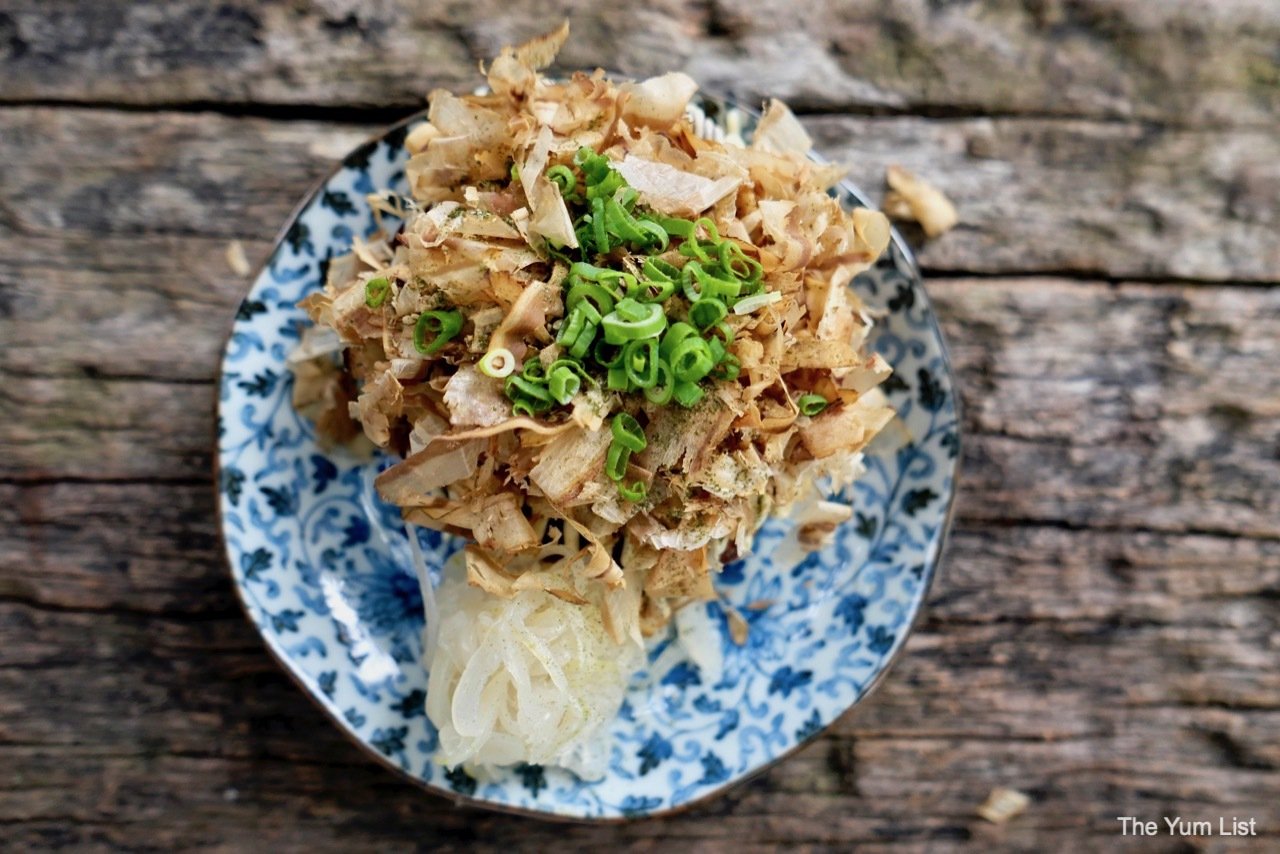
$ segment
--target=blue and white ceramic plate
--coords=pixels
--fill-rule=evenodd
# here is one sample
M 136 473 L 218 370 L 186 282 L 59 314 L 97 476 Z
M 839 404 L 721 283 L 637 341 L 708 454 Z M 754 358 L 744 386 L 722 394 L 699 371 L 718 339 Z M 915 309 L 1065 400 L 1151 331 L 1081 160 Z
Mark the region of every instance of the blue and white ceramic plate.
M 560 818 L 607 820 L 652 816 L 687 806 L 743 780 L 808 742 L 869 692 L 901 649 L 935 574 L 953 497 L 959 445 L 955 383 L 940 333 L 909 250 L 897 234 L 885 260 L 854 284 L 867 303 L 886 314 L 874 333 L 874 346 L 895 368 L 886 389 L 913 439 L 907 446 L 868 454 L 868 472 L 852 489 L 857 512 L 828 549 L 810 556 L 781 547 L 788 525 L 775 520 L 761 529 L 752 558 L 726 566 L 716 586 L 750 625 L 746 645 L 733 643 L 721 604 L 701 605 L 693 620 L 722 655 L 710 665 L 690 661 L 670 634 L 650 641 L 650 670 L 637 676 L 612 730 L 612 756 L 605 779 L 589 783 L 556 769 L 522 764 L 485 780 L 436 763 L 437 734 L 422 709 L 427 677 L 421 658 L 422 603 L 411 567 L 407 536 L 395 509 L 378 501 L 371 480 L 387 460 L 359 461 L 320 449 L 310 422 L 293 412 L 286 359 L 306 318 L 295 303 L 322 284 L 328 259 L 347 251 L 352 237 L 375 228 L 364 195 L 384 187 L 405 190 L 403 139 L 420 114 L 353 151 L 297 211 L 239 309 L 221 364 L 217 463 L 221 524 L 234 583 L 246 609 L 274 656 L 341 729 L 377 759 L 428 789 L 477 805 Z M 434 572 L 463 542 L 424 531 L 420 541 Z M 725 102 L 704 99 L 708 125 L 725 114 Z M 838 191 L 849 205 L 868 203 L 856 188 Z

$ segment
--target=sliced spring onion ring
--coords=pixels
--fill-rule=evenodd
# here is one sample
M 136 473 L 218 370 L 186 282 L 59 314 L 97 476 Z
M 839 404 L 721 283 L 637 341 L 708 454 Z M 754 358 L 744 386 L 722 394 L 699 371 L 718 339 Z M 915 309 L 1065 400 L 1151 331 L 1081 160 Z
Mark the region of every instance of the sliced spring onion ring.
M 828 407 L 829 401 L 821 395 L 811 393 L 800 396 L 796 402 L 798 408 L 802 415 L 810 416 L 814 416 L 820 413 Z
M 643 481 L 636 481 L 629 485 L 619 483 L 618 488 L 619 495 L 625 500 L 632 503 L 638 503 L 644 501 L 647 496 L 647 490 Z
M 658 405 L 665 405 L 671 401 L 674 391 L 675 380 L 670 365 L 665 359 L 659 358 L 657 362 L 657 382 L 651 387 L 644 389 L 644 394 L 647 400 Z
M 484 375 L 496 378 L 503 378 L 511 376 L 515 370 L 516 361 L 512 352 L 506 348 L 496 348 L 487 352 L 479 361 L 477 365 L 478 370 Z
M 610 427 L 614 442 L 633 452 L 643 451 L 647 446 L 647 441 L 644 434 L 643 429 L 635 417 L 625 412 L 620 412 L 612 419 Z
M 631 452 L 627 447 L 617 443 L 612 443 L 606 452 L 605 473 L 610 479 L 616 481 L 621 481 L 625 475 Z
M 653 387 L 658 381 L 658 342 L 656 338 L 629 341 L 624 347 L 622 364 L 629 380 L 633 386 L 643 389 Z
M 641 303 L 632 299 L 622 299 L 615 307 L 614 311 L 604 316 L 602 323 L 605 340 L 615 344 L 622 344 L 630 340 L 659 336 L 667 325 L 667 319 L 660 305 L 653 303 Z
M 673 396 L 677 403 L 686 408 L 691 408 L 701 400 L 705 393 L 703 389 L 695 383 L 685 382 L 677 382 L 674 387 Z
M 548 376 L 548 390 L 552 398 L 562 405 L 567 405 L 576 395 L 581 388 L 582 379 L 572 368 L 566 365 L 562 365 L 553 369 Z
M 504 390 L 509 397 L 527 398 L 542 401 L 550 401 L 552 396 L 545 382 L 532 381 L 520 375 L 512 374 L 505 378 Z
M 576 186 L 576 177 L 571 169 L 564 165 L 557 165 L 549 167 L 544 174 L 548 179 L 557 184 L 563 197 L 572 193 Z
M 704 331 L 714 326 L 727 316 L 728 308 L 722 300 L 708 297 L 695 301 L 689 308 L 689 318 L 698 329 Z
M 367 281 L 365 285 L 365 303 L 367 307 L 374 309 L 380 308 L 385 302 L 390 291 L 390 281 L 385 277 L 376 277 Z
M 670 359 L 671 368 L 677 383 L 695 383 L 710 373 L 717 363 L 708 343 L 699 337 L 688 337 L 682 341 L 673 349 Z
M 421 314 L 415 324 L 413 336 L 415 348 L 422 355 L 432 355 L 441 349 L 458 334 L 463 325 L 463 317 L 459 311 L 426 311 Z M 427 340 L 427 333 L 433 334 L 431 341 Z
M 781 292 L 771 291 L 742 298 L 734 304 L 733 311 L 735 315 L 745 315 L 753 312 L 765 306 L 774 304 L 782 300 Z

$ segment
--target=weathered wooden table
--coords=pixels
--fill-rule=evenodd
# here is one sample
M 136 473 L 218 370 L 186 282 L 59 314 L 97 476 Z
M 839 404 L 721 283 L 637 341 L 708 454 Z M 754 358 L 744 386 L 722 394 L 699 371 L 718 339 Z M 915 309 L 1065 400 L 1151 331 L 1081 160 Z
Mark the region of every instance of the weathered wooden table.
M 1107 848 L 1276 850 L 1280 843 L 1280 8 L 1274 0 L 1037 0 L 826 3 L 649 0 L 617 13 L 604 3 L 197 2 L 0 0 L 0 848 L 319 850 L 625 845 L 659 850 L 959 846 L 1091 851 Z M 477 60 L 571 12 L 576 30 L 565 65 L 609 65 L 634 75 L 682 67 L 706 85 L 790 98 L 825 151 L 854 162 L 854 180 L 878 191 L 886 164 L 900 162 L 941 185 L 958 202 L 964 224 L 920 253 L 960 371 L 966 406 L 964 476 L 952 546 L 922 625 L 884 688 L 814 745 L 727 797 L 680 817 L 619 827 L 562 827 L 459 808 L 395 780 L 352 747 L 273 664 L 235 603 L 218 545 L 210 480 L 212 381 L 223 337 L 247 284 L 224 260 L 233 239 L 257 262 L 295 202 L 336 157 L 381 125 L 417 109 L 432 86 L 472 87 Z M 1257 819 L 1259 837 L 1122 840 L 1116 816 Z M 1031 808 L 1002 828 L 975 817 L 975 807 L 1000 784 L 1029 793 Z

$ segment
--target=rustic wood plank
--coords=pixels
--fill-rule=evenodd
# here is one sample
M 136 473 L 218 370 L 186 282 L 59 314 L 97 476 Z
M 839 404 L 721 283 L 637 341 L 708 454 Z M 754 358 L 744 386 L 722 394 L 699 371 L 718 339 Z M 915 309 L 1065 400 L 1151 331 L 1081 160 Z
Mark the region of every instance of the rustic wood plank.
M 1280 65 L 1273 48 L 1280 39 L 1280 9 L 1258 0 L 1219 0 L 1215 3 L 1006 0 L 995 3 L 878 2 L 869 0 L 824 5 L 724 0 L 696 4 L 657 0 L 623 15 L 607 4 L 540 2 L 531 6 L 477 0 L 468 4 L 228 2 L 213 6 L 189 0 L 159 6 L 115 1 L 91 4 L 13 0 L 0 18 L 0 67 L 6 100 L 70 100 L 136 104 L 311 105 L 406 108 L 434 86 L 473 85 L 476 65 L 501 47 L 571 17 L 577 33 L 562 57 L 565 68 L 609 66 L 637 75 L 683 68 L 707 84 L 734 88 L 753 98 L 771 93 L 810 108 L 910 111 L 949 114 L 968 112 L 1143 119 L 1171 124 L 1236 125 L 1275 121 L 1280 114 Z
M 1060 273 L 1095 277 L 1280 282 L 1280 244 L 1272 238 L 1280 217 L 1280 135 L 1273 131 L 1187 131 L 1118 124 L 1029 120 L 934 120 L 844 117 L 806 117 L 820 150 L 853 167 L 851 176 L 878 199 L 887 165 L 899 163 L 936 182 L 955 199 L 961 214 L 960 228 L 919 248 L 926 269 L 997 274 Z M 205 114 L 156 116 L 111 111 L 17 108 L 3 111 L 9 128 L 0 139 L 6 194 L 0 209 L 0 281 L 12 282 L 33 316 L 46 304 L 102 280 L 144 302 L 178 291 L 201 303 L 231 287 L 216 239 L 240 238 L 255 247 L 273 238 L 307 188 L 377 127 L 313 122 L 282 123 Z M 159 286 L 133 276 L 143 264 L 158 264 L 169 274 Z

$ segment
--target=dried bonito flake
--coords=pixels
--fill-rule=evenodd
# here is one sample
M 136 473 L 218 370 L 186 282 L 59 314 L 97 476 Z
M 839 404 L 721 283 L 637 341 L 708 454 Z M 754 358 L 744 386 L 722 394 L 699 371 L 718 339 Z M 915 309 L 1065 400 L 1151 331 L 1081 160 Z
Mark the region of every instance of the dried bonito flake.
M 894 415 L 875 387 L 889 376 L 888 363 L 864 349 L 871 320 L 848 285 L 889 246 L 889 221 L 876 210 L 845 211 L 826 191 L 846 170 L 814 162 L 806 128 L 781 101 L 769 101 L 749 146 L 700 138 L 686 114 L 698 86 L 682 72 L 617 84 L 598 71 L 553 80 L 542 74 L 569 36 L 567 26 L 501 53 L 487 67 L 488 94 L 431 93 L 429 115 L 406 133 L 408 195 L 377 191 L 369 199 L 385 231 L 354 241 L 349 254 L 331 260 L 324 289 L 301 302 L 315 324 L 296 357 L 296 403 L 337 439 L 349 439 L 358 425 L 369 442 L 404 459 L 377 477 L 377 490 L 414 524 L 469 537 L 463 577 L 486 595 L 514 599 L 535 590 L 594 613 L 616 643 L 657 631 L 686 603 L 711 597 L 722 554 L 743 555 L 768 515 L 807 500 L 801 544 L 818 549 L 852 512 L 847 504 L 805 499 L 824 472 L 854 472 L 861 450 Z M 938 193 L 902 171 L 893 171 L 893 191 L 929 229 L 955 220 Z
M 955 206 L 940 190 L 902 167 L 894 165 L 886 170 L 886 182 L 889 188 L 884 197 L 882 207 L 885 214 L 894 219 L 918 222 L 928 237 L 937 237 L 958 224 L 959 218 Z

